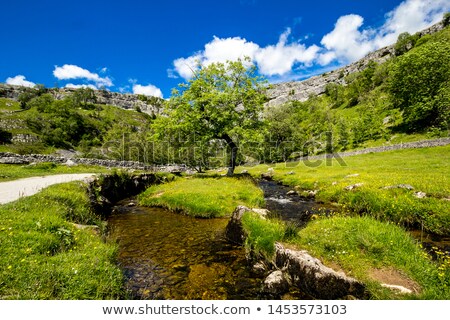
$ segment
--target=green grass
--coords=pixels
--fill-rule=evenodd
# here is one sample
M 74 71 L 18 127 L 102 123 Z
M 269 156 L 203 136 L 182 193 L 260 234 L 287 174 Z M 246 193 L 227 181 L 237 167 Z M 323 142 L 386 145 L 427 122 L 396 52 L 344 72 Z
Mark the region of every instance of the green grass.
M 383 221 L 390 221 L 412 228 L 422 228 L 429 232 L 444 235 L 450 234 L 450 199 L 450 146 L 432 148 L 414 149 L 369 154 L 342 158 L 340 161 L 312 160 L 308 163 L 284 163 L 273 165 L 261 165 L 249 168 L 240 168 L 248 170 L 251 175 L 258 176 L 270 167 L 274 167 L 274 179 L 296 188 L 300 192 L 304 190 L 318 190 L 316 199 L 323 202 L 340 204 L 341 210 L 351 215 L 368 215 Z M 410 184 L 415 190 L 395 189 L 382 189 L 386 187 L 400 184 Z M 362 186 L 351 191 L 344 191 L 344 187 L 362 182 Z M 427 197 L 423 199 L 415 198 L 414 192 L 426 192 Z
M 148 206 L 161 206 L 173 211 L 179 211 L 191 216 L 207 218 L 222 217 L 230 215 L 238 205 L 243 205 L 255 208 L 264 205 L 264 200 L 262 191 L 249 179 L 240 179 L 225 177 L 219 178 L 182 178 L 166 184 L 152 186 L 139 196 L 139 201 L 141 205 Z
M 79 181 L 50 187 L 37 194 L 0 207 L 0 299 L 116 299 L 122 297 L 122 273 L 114 262 L 117 245 L 103 242 L 100 237 L 87 229 L 81 230 L 77 229 L 72 222 L 76 223 L 101 225 L 100 219 L 91 212 L 84 186 Z
M 12 112 L 19 111 L 21 110 L 19 102 L 10 99 L 4 98 L 0 98 L 0 112 L 4 113 L 8 112 Z
M 285 233 L 286 227 L 284 223 L 278 220 L 274 219 L 267 220 L 263 219 L 257 214 L 253 212 L 245 212 L 242 218 L 242 224 L 244 229 L 247 233 L 247 236 L 245 245 L 247 250 L 251 250 L 255 253 L 270 259 L 274 253 L 274 246 L 275 242 L 282 241 L 285 237 Z
M 246 245 L 247 249 L 263 255 L 269 260 L 273 258 L 275 242 L 283 242 L 288 246 L 306 250 L 314 256 L 320 259 L 326 265 L 342 271 L 366 284 L 367 289 L 372 299 L 450 299 L 450 258 L 439 251 L 440 257 L 437 262 L 433 262 L 410 235 L 401 228 L 390 223 L 380 222 L 370 217 L 340 217 L 324 218 L 311 222 L 304 228 L 293 233 L 292 228 L 279 220 L 267 219 L 261 219 L 258 215 L 251 213 L 245 213 L 242 220 L 244 228 L 248 234 Z M 393 285 L 404 285 L 405 280 L 416 293 L 411 295 L 401 295 L 382 287 L 381 283 L 386 283 Z M 375 271 L 398 275 L 390 280 L 380 279 L 373 275 Z
M 299 247 L 307 250 L 315 256 L 320 258 L 327 264 L 338 265 L 348 274 L 366 283 L 373 298 L 385 299 L 396 298 L 391 291 L 381 287 L 378 281 L 370 277 L 372 270 L 395 270 L 406 277 L 416 282 L 420 286 L 418 297 L 424 299 L 450 299 L 450 257 L 446 257 L 437 262 L 433 262 L 410 235 L 401 228 L 390 223 L 380 222 L 370 217 L 335 217 L 327 219 L 320 219 L 312 222 L 299 232 L 296 238 L 290 241 Z
M 0 164 L 0 182 L 30 177 L 60 174 L 81 173 L 107 173 L 112 171 L 108 168 L 97 166 L 90 166 L 84 165 L 70 166 L 58 165 L 51 163 L 40 163 L 33 165 L 20 165 L 4 164 Z

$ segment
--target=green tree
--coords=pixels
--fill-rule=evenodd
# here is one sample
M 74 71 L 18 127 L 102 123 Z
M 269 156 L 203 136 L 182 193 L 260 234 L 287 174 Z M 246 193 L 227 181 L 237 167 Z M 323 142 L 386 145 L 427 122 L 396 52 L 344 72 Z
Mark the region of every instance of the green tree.
M 420 130 L 432 126 L 442 126 L 449 120 L 445 117 L 448 113 L 448 105 L 443 103 L 443 98 L 447 97 L 446 93 L 449 89 L 450 69 L 450 44 L 446 42 L 429 42 L 398 58 L 394 65 L 390 75 L 389 84 L 388 88 L 392 98 L 393 105 L 403 111 L 404 115 L 404 122 L 408 131 Z
M 415 45 L 417 41 L 420 37 L 418 34 L 412 35 L 411 35 L 407 32 L 403 32 L 405 33 L 401 33 L 398 37 L 398 39 L 394 47 L 396 57 L 402 55 L 412 49 Z
M 97 98 L 95 93 L 93 89 L 91 88 L 85 87 L 87 88 L 80 88 L 75 91 L 72 96 L 73 101 L 75 105 L 81 105 L 84 109 L 88 106 L 97 102 Z
M 229 61 L 225 63 L 214 63 L 200 68 L 187 83 L 180 85 L 180 90 L 174 90 L 171 98 L 166 105 L 165 112 L 166 116 L 157 118 L 157 126 L 160 137 L 177 136 L 187 144 L 198 143 L 205 145 L 214 140 L 222 140 L 226 142 L 229 156 L 228 175 L 233 175 L 236 164 L 239 146 L 238 138 L 250 135 L 262 124 L 261 115 L 265 98 L 264 89 L 265 83 L 256 73 L 256 67 L 246 67 L 247 61 Z

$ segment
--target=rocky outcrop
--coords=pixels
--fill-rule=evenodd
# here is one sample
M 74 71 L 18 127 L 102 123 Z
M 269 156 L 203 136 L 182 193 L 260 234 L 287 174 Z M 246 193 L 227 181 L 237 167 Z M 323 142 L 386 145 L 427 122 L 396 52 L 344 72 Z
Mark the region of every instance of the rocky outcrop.
M 321 261 L 313 257 L 306 250 L 294 250 L 286 248 L 281 244 L 277 243 L 275 246 L 275 256 L 276 266 L 280 268 L 285 273 L 285 277 L 288 276 L 292 284 L 299 288 L 305 293 L 317 299 L 339 299 L 350 295 L 357 298 L 365 298 L 365 285 L 353 278 L 347 276 L 342 272 L 337 272 L 330 268 L 323 265 Z
M 314 298 L 321 299 L 338 299 L 350 296 L 357 298 L 366 298 L 364 284 L 353 278 L 347 276 L 342 272 L 337 272 L 321 263 L 321 261 L 313 257 L 306 250 L 295 250 L 287 248 L 282 243 L 276 243 L 273 260 L 260 261 L 253 265 L 258 274 L 265 273 L 266 277 L 263 286 L 263 291 L 273 295 L 279 295 L 288 292 L 290 286 L 294 286 L 307 295 Z M 242 217 L 247 212 L 256 212 L 244 206 L 238 206 L 235 210 L 226 228 L 226 237 L 229 241 L 240 245 L 244 244 L 248 235 L 242 224 Z M 250 252 L 247 259 L 251 260 L 255 258 L 255 254 Z M 265 219 L 263 215 L 260 219 Z
M 136 195 L 142 192 L 151 185 L 161 183 L 164 179 L 154 174 L 142 174 L 138 175 L 116 174 L 112 174 L 110 175 L 102 175 L 99 177 L 95 177 L 89 180 L 87 188 L 91 208 L 96 212 L 103 217 L 105 217 L 111 213 L 112 205 L 114 203 L 125 198 Z
M 242 245 L 245 243 L 245 239 L 247 238 L 247 234 L 243 227 L 242 222 L 242 218 L 245 213 L 251 211 L 250 209 L 244 206 L 238 206 L 234 211 L 226 227 L 225 234 L 227 240 L 235 244 Z
M 158 115 L 161 111 L 162 103 L 163 99 L 153 98 L 149 98 L 145 96 L 132 94 L 125 94 L 103 90 L 94 90 L 96 101 L 99 104 L 116 106 L 124 109 L 135 110 L 140 110 L 145 113 L 152 115 Z M 36 89 L 13 85 L 4 84 L 0 83 L 0 97 L 8 98 L 14 100 L 18 100 L 18 97 L 23 93 L 30 90 L 38 90 Z M 48 88 L 48 93 L 52 94 L 55 99 L 61 100 L 68 96 L 70 96 L 77 90 L 70 88 Z
M 268 97 L 270 100 L 267 104 L 269 107 L 283 104 L 289 101 L 305 101 L 311 96 L 324 94 L 327 84 L 332 83 L 345 85 L 345 77 L 350 74 L 364 70 L 370 62 L 382 63 L 390 59 L 395 56 L 394 44 L 370 53 L 360 60 L 346 66 L 324 74 L 315 76 L 303 81 L 286 82 L 272 85 L 272 88 L 268 92 Z M 444 28 L 443 23 L 439 23 L 417 33 L 421 36 L 436 33 Z

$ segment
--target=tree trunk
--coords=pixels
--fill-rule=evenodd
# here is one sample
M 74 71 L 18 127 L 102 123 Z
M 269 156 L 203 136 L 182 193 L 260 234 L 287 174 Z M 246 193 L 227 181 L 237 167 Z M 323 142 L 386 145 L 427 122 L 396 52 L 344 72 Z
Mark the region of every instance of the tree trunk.
M 227 144 L 230 149 L 230 160 L 228 168 L 227 176 L 232 176 L 234 173 L 237 157 L 238 147 L 228 134 L 224 134 L 221 138 L 225 140 Z

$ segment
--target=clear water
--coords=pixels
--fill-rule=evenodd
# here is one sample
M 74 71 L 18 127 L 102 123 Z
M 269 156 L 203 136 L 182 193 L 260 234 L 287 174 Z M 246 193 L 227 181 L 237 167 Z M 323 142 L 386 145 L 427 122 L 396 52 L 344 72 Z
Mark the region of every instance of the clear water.
M 119 208 L 120 213 L 111 216 L 108 222 L 111 229 L 110 237 L 117 240 L 119 244 L 118 261 L 127 278 L 126 285 L 132 299 L 262 299 L 261 293 L 262 279 L 251 272 L 247 265 L 244 248 L 228 244 L 224 238 L 224 232 L 228 219 L 197 219 L 173 213 L 160 208 L 130 207 L 123 206 Z

